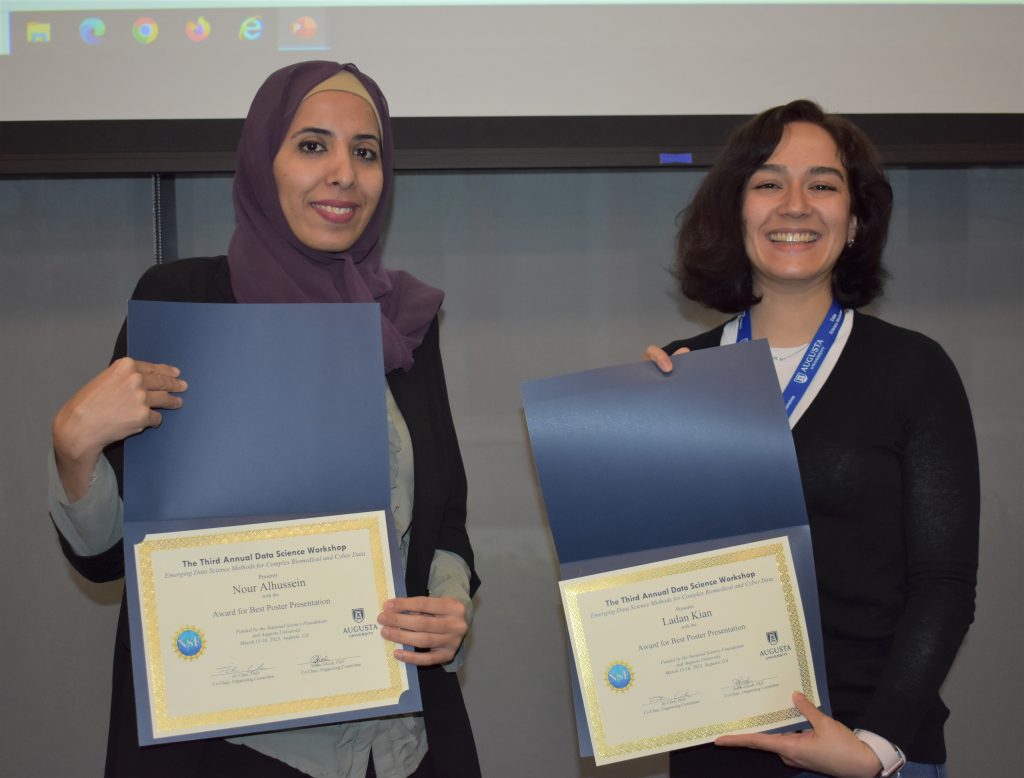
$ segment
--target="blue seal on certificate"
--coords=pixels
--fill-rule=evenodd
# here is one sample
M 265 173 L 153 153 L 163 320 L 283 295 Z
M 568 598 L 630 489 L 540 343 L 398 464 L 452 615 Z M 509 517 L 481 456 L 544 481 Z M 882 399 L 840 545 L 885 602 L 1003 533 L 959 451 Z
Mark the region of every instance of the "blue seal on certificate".
M 182 659 L 189 660 L 193 660 L 199 657 L 205 649 L 206 645 L 204 635 L 197 627 L 191 626 L 187 626 L 180 629 L 176 634 L 174 640 L 174 647 L 175 651 Z
M 629 689 L 633 682 L 635 677 L 632 668 L 628 663 L 621 661 L 616 661 L 609 666 L 606 673 L 606 680 L 610 688 L 616 692 L 624 692 Z

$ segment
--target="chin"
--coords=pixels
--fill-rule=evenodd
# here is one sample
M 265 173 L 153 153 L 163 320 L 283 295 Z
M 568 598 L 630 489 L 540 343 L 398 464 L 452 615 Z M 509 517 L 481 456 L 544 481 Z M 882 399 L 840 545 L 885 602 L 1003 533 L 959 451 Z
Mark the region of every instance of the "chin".
M 297 236 L 302 243 L 309 248 L 318 251 L 328 253 L 340 253 L 348 250 L 354 245 L 355 240 L 342 239 L 335 236 L 329 237 Z

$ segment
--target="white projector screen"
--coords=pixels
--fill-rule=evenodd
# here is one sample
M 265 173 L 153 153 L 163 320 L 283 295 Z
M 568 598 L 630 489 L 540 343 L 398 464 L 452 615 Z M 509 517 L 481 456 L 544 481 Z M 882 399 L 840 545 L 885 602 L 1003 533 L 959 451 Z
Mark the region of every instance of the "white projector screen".
M 0 0 L 0 121 L 240 118 L 262 79 L 279 66 L 304 59 L 322 58 L 354 62 L 379 82 L 396 117 L 748 115 L 797 97 L 812 97 L 831 110 L 852 114 L 1021 113 L 1024 107 L 1024 9 L 1019 0 L 993 3 L 732 3 L 728 2 L 572 3 L 411 0 L 332 2 L 273 0 Z
M 231 172 L 241 121 L 256 90 L 268 73 L 291 62 L 319 58 L 355 63 L 380 83 L 395 117 L 396 165 L 401 170 L 507 168 L 646 167 L 710 164 L 732 126 L 767 107 L 805 96 L 854 119 L 868 131 L 889 164 L 1024 164 L 1024 6 L 1020 0 L 884 2 L 680 0 L 582 2 L 537 0 L 179 0 L 0 0 L 0 175 Z

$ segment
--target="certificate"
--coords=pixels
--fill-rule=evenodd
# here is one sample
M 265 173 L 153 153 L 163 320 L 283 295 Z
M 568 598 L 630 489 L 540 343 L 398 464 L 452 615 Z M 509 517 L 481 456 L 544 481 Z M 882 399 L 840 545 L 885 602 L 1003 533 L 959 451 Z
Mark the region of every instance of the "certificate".
M 151 534 L 134 546 L 149 706 L 154 740 L 241 728 L 278 728 L 300 720 L 396 704 L 410 684 L 405 666 L 393 657 L 394 644 L 381 639 L 376 619 L 384 601 L 395 595 L 385 514 L 379 511 Z
M 422 710 L 417 676 L 391 657 L 393 646 L 380 638 L 375 621 L 385 598 L 405 595 L 401 556 L 387 508 L 391 505 L 386 402 L 379 306 L 365 304 L 227 305 L 134 301 L 129 306 L 128 335 L 132 356 L 178 366 L 190 384 L 182 409 L 165 412 L 162 425 L 125 441 L 125 574 L 139 742 L 143 745 L 412 713 Z M 259 375 L 253 376 L 253 355 L 259 355 Z
M 595 760 L 598 765 L 708 742 L 725 733 L 772 729 L 804 721 L 791 702 L 791 693 L 797 689 L 819 704 L 811 647 L 789 539 L 782 536 L 559 582 Z
M 798 729 L 804 721 L 791 704 L 792 691 L 801 690 L 827 714 L 829 707 L 812 548 L 793 440 L 767 343 L 759 340 L 673 357 L 674 371 L 665 375 L 650 363 L 632 363 L 524 383 L 524 406 L 533 454 L 559 562 L 567 626 L 574 651 L 569 667 L 581 756 L 593 755 L 599 764 L 708 742 L 724 732 Z

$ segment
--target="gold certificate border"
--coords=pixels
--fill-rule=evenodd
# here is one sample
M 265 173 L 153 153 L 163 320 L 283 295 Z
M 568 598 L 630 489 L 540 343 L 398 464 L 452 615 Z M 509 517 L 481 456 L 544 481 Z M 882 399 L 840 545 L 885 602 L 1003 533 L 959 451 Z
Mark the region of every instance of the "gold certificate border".
M 153 554 L 163 551 L 212 547 L 272 539 L 288 539 L 329 533 L 368 530 L 378 601 L 382 602 L 390 597 L 386 572 L 390 567 L 390 560 L 384 559 L 380 517 L 370 514 L 354 514 L 347 517 L 312 522 L 308 519 L 299 519 L 281 526 L 247 525 L 245 529 L 233 529 L 206 534 L 181 533 L 180 537 L 165 535 L 153 540 L 144 540 L 135 546 L 142 627 L 144 639 L 151 713 L 154 737 L 249 725 L 256 719 L 287 720 L 320 714 L 339 707 L 360 706 L 369 707 L 368 703 L 396 700 L 404 690 L 401 665 L 394 656 L 388 641 L 382 641 L 381 650 L 385 652 L 389 676 L 389 687 L 357 692 L 324 696 L 249 707 L 224 709 L 216 712 L 173 717 L 168 713 L 163 654 L 156 600 L 156 584 L 153 569 Z
M 726 564 L 774 556 L 793 635 L 801 682 L 801 690 L 813 704 L 818 705 L 811 660 L 808 654 L 796 583 L 790 575 L 788 538 L 782 537 L 768 542 L 695 559 L 683 558 L 658 566 L 614 572 L 608 575 L 588 577 L 577 582 L 563 582 L 568 623 L 576 656 L 578 675 L 595 753 L 602 760 L 615 760 L 634 754 L 662 751 L 707 741 L 720 735 L 744 729 L 765 728 L 802 716 L 793 706 L 752 717 L 732 720 L 613 745 L 608 742 L 598 700 L 596 682 L 580 608 L 580 596 L 658 578 L 697 571 Z

